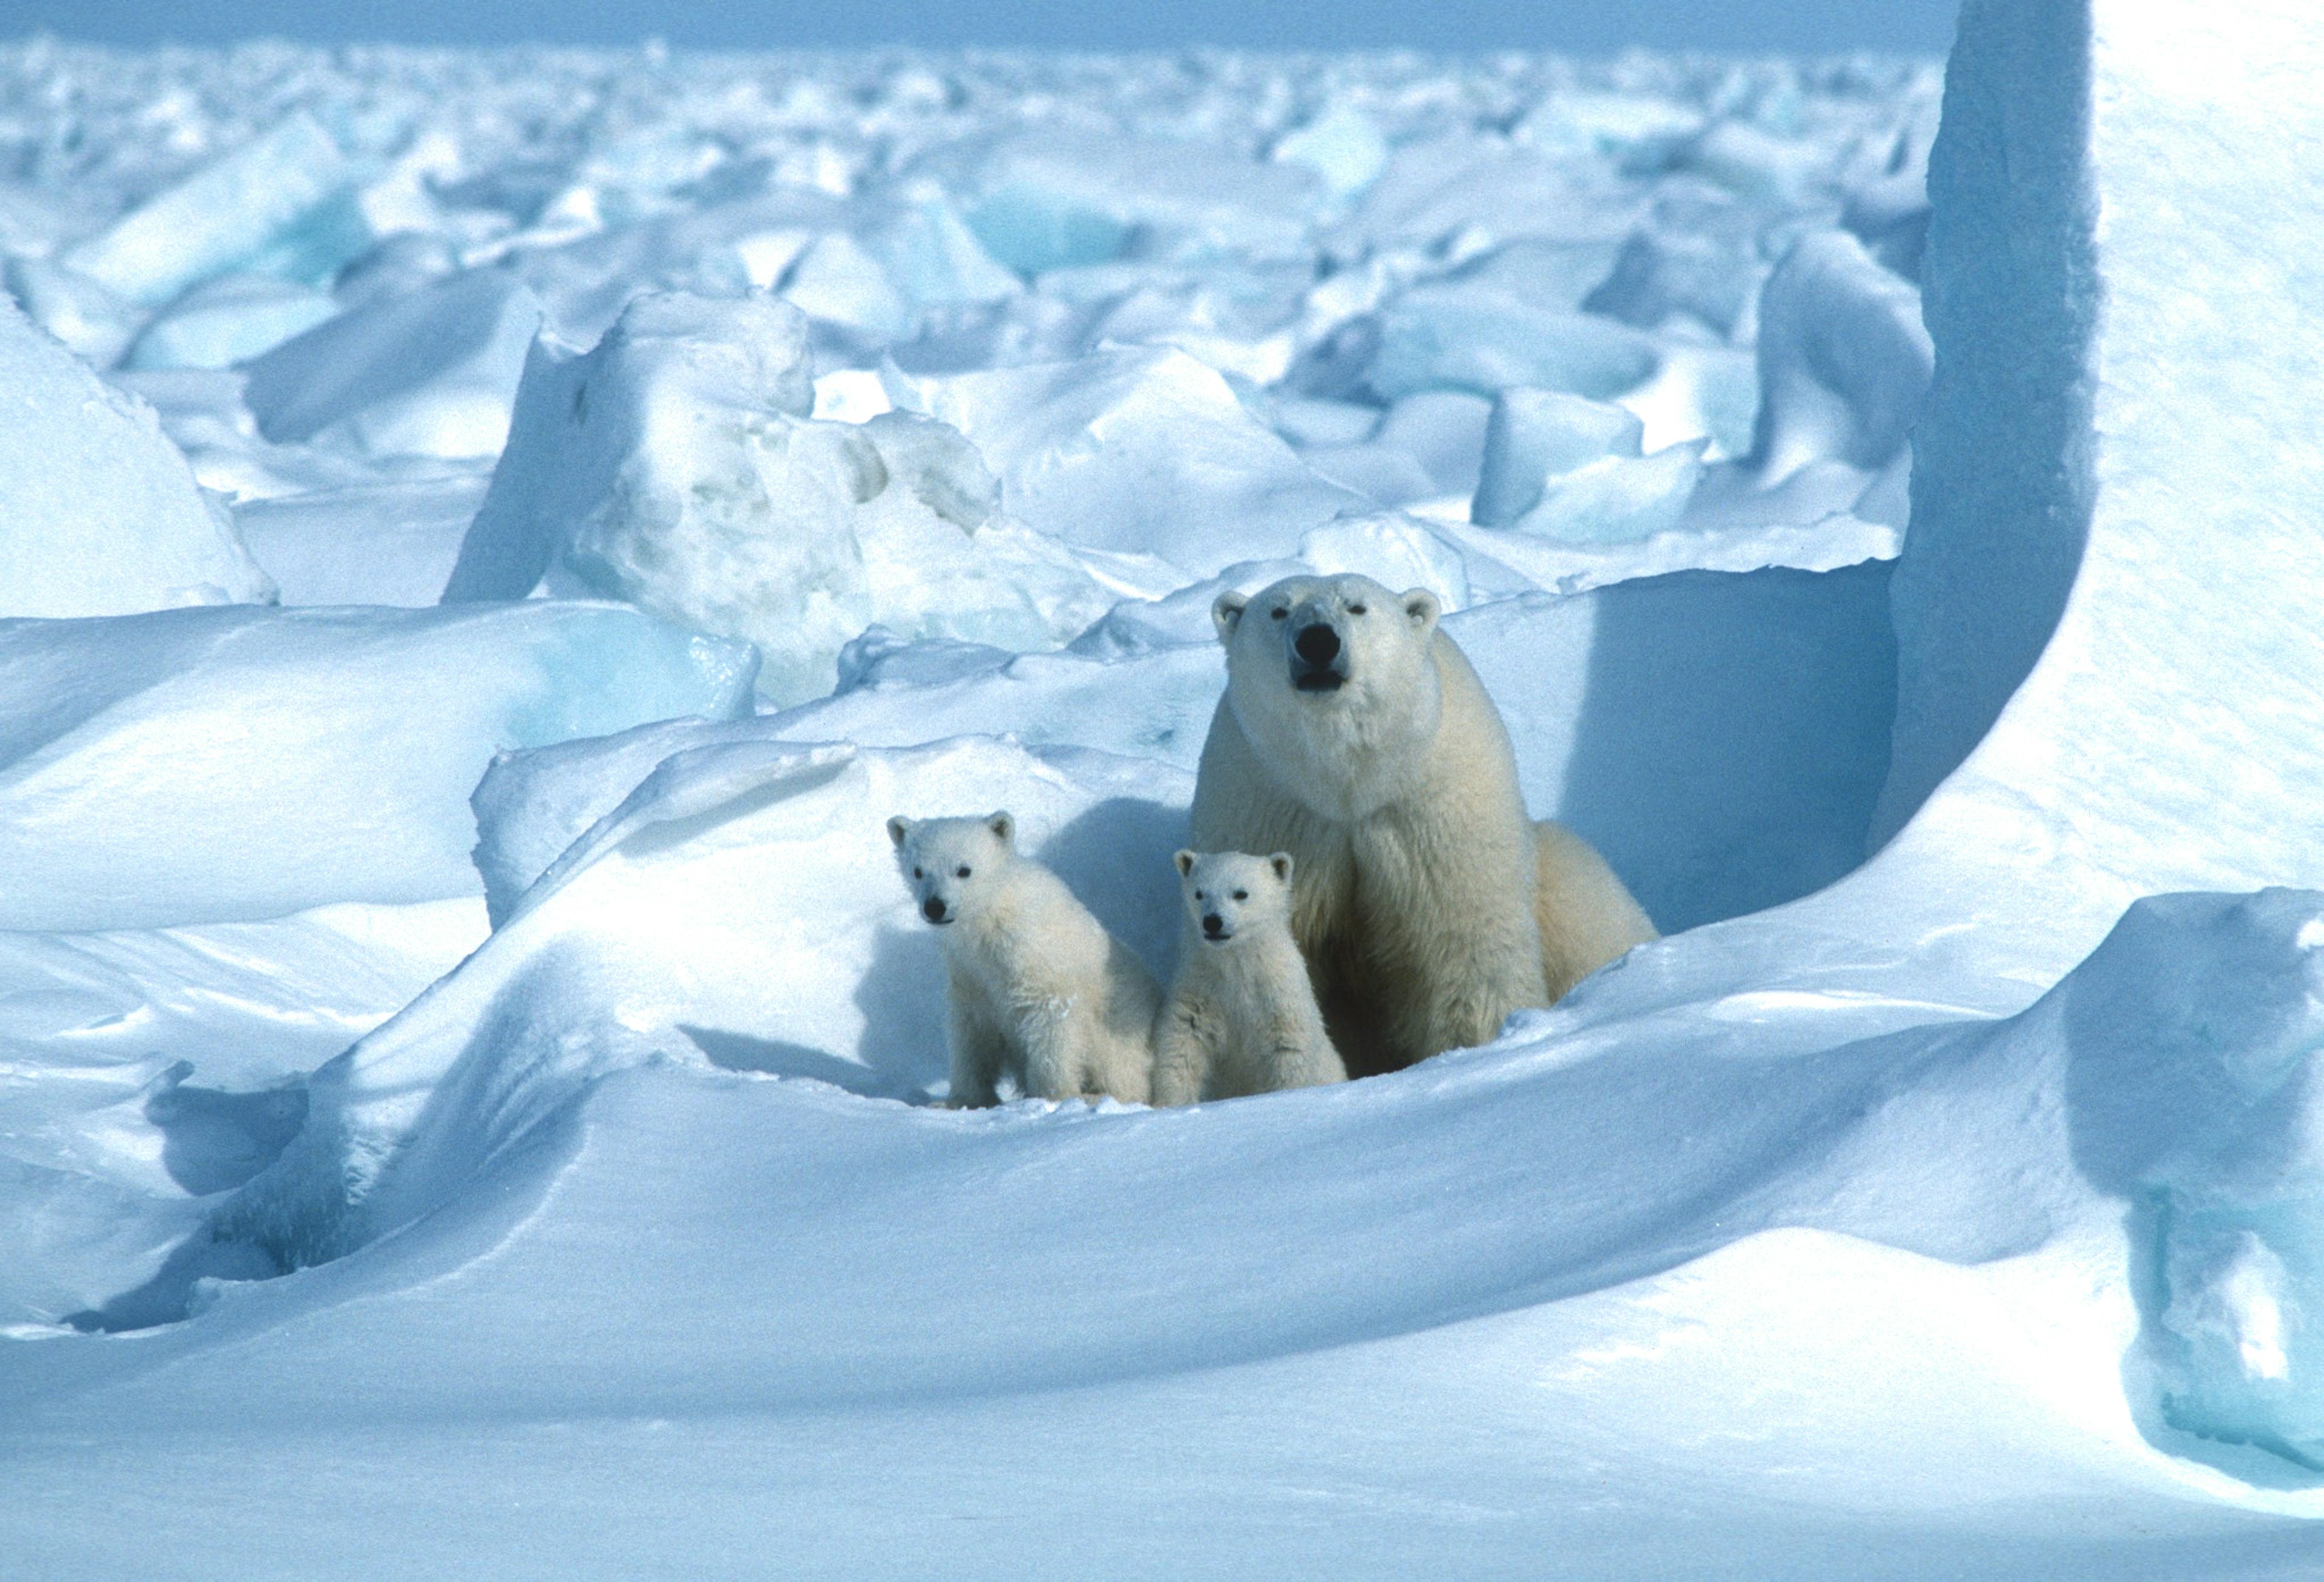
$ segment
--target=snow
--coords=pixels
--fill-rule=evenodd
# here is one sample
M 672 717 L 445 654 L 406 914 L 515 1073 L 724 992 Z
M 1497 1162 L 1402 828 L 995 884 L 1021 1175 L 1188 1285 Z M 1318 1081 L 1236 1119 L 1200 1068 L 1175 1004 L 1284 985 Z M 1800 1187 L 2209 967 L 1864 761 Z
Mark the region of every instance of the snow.
M 2324 29 L 2302 5 L 1969 0 L 1939 104 L 1930 62 L 784 55 L 0 49 L 0 1568 L 59 1577 L 510 1575 L 2192 1577 L 2301 1574 L 2324 1513 L 2324 1198 L 2316 1158 L 2324 929 L 2312 574 L 2315 144 Z M 1309 569 L 1430 588 L 1510 727 L 1526 805 L 1595 842 L 1666 934 L 1493 1041 L 1381 1079 L 1176 1110 L 1033 1102 L 948 1111 L 936 947 L 895 876 L 882 821 L 1010 809 L 1032 850 L 1160 973 L 1171 966 L 1186 803 L 1224 673 L 1212 601 Z
M 0 925 L 15 930 L 78 932 L 263 919 L 337 901 L 414 902 L 475 892 L 466 794 L 495 750 L 540 745 L 679 714 L 726 715 L 748 703 L 753 664 L 749 649 L 668 626 L 625 607 L 566 602 L 420 612 L 185 610 L 111 621 L 0 622 L 0 668 L 9 696 L 0 751 Z M 171 763 L 169 783 L 154 785 L 152 765 Z
M 181 605 L 268 600 L 273 588 L 243 547 L 229 520 L 201 494 L 184 456 L 163 437 L 153 410 L 134 398 L 102 384 L 84 364 L 29 322 L 13 303 L 0 302 L 0 616 L 74 617 L 119 614 Z

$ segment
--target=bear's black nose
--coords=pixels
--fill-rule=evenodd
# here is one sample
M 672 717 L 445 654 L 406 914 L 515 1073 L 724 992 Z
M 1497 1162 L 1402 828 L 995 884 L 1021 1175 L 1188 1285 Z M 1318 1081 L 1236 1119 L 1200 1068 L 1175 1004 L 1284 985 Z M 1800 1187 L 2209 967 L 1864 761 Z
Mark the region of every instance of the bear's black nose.
M 1311 665 L 1323 666 L 1330 664 L 1339 654 L 1342 645 L 1336 632 L 1329 625 L 1318 622 L 1301 629 L 1295 637 L 1293 647 L 1298 657 Z
M 942 923 L 945 919 L 945 905 L 940 898 L 931 897 L 924 901 L 921 908 L 927 920 L 932 923 Z
M 1202 919 L 1204 929 L 1206 934 L 1214 937 L 1218 936 L 1222 933 L 1223 924 L 1222 916 L 1216 914 L 1207 914 Z

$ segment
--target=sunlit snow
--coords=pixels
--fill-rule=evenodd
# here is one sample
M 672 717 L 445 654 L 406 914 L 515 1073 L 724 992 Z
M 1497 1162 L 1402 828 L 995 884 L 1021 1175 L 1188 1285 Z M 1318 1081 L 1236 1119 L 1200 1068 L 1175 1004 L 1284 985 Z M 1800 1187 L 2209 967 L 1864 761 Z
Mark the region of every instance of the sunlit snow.
M 1952 61 L 870 55 L 0 49 L 0 1576 L 120 1577 L 2225 1577 L 2307 1574 L 2324 1540 L 2324 662 L 2318 650 L 2324 21 L 2307 0 L 1968 0 Z M 1429 588 L 1510 728 L 1526 802 L 1595 842 L 1665 933 L 1489 1044 L 1360 1082 L 1170 1109 L 1028 1101 L 950 1111 L 936 945 L 896 877 L 882 820 L 995 810 L 1157 974 L 1170 970 L 1187 804 L 1223 671 L 1211 602 L 1305 570 Z

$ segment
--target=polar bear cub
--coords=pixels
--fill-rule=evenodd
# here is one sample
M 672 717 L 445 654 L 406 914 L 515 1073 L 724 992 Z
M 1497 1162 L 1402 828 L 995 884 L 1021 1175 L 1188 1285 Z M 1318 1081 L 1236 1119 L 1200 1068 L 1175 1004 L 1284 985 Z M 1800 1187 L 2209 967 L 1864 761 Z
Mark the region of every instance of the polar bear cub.
M 1175 857 L 1187 916 L 1181 961 L 1155 1029 L 1152 1091 L 1157 1105 L 1173 1105 L 1346 1081 L 1346 1068 L 1327 1034 L 1291 924 L 1293 858 L 1286 854 L 1202 853 L 1181 850 Z
M 1052 1099 L 1108 1096 L 1141 1104 L 1148 1099 L 1151 1027 L 1161 995 L 1145 965 L 1111 936 L 1050 869 L 1015 851 L 1013 818 L 999 811 L 982 818 L 889 819 L 887 825 L 899 865 L 926 919 L 937 928 L 946 976 L 952 1108 L 993 1106 L 1003 1071 L 1014 1076 L 1024 1094 Z

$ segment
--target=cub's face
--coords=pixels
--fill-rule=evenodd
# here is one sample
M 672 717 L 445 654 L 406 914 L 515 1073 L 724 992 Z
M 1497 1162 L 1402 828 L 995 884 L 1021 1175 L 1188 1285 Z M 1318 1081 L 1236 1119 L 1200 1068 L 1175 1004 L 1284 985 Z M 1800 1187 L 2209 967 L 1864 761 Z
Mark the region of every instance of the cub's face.
M 1222 946 L 1249 931 L 1268 928 L 1288 929 L 1293 859 L 1286 852 L 1261 857 L 1239 852 L 1206 853 L 1180 851 L 1174 860 L 1181 878 L 1183 901 L 1197 937 L 1207 945 Z
M 1013 820 L 1007 812 L 999 812 L 982 818 L 950 817 L 917 821 L 899 816 L 887 821 L 899 871 L 913 892 L 922 915 L 932 924 L 945 926 L 976 910 L 1013 856 Z

